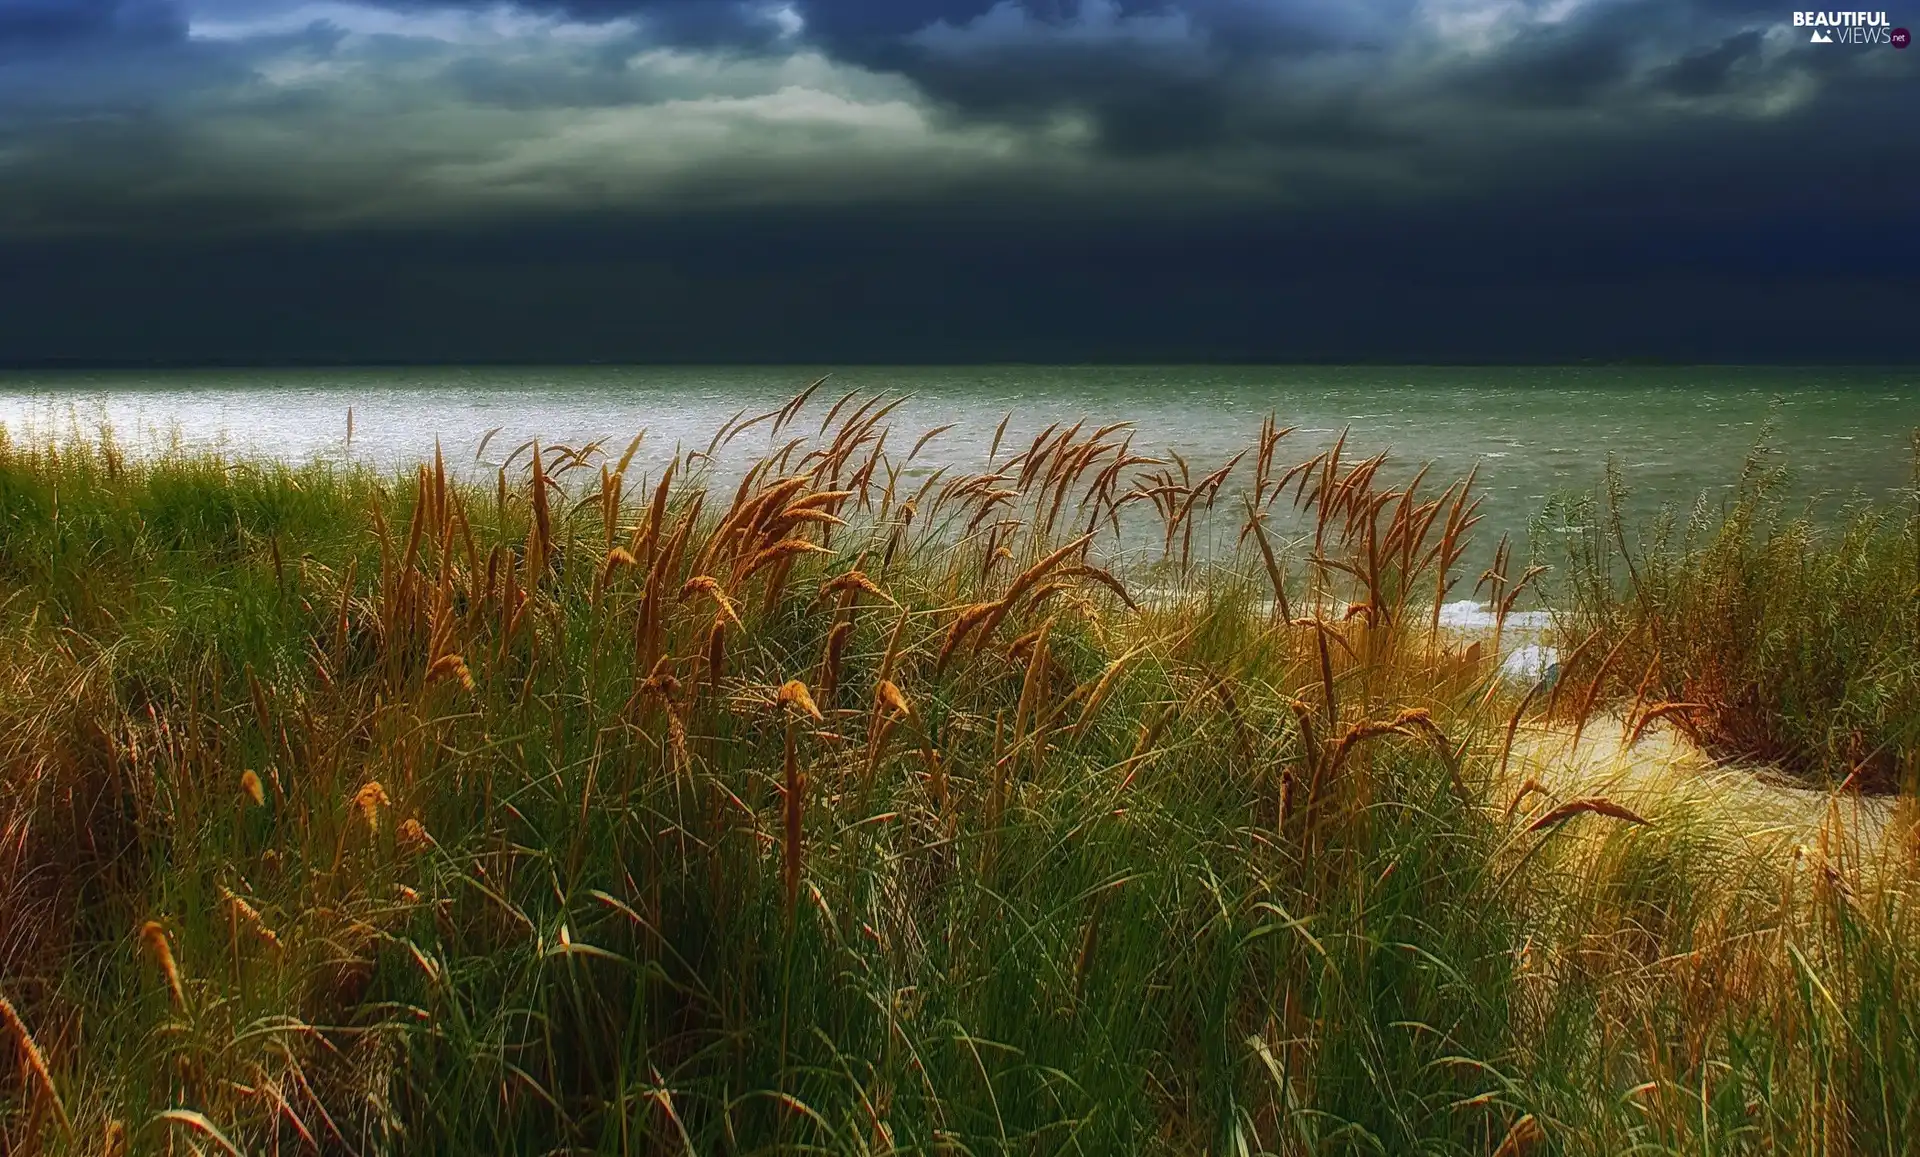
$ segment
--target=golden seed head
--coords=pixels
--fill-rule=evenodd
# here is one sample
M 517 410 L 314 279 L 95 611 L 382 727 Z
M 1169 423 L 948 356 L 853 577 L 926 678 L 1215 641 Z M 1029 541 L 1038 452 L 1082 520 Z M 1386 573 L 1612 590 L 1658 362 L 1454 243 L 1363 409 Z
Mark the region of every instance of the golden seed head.
M 912 715 L 912 709 L 908 701 L 896 684 L 889 680 L 881 680 L 876 687 L 876 698 L 879 704 L 889 711 L 903 716 Z
M 678 692 L 681 685 L 673 673 L 673 658 L 663 655 L 656 663 L 650 674 L 642 681 L 640 686 L 642 691 L 651 694 L 656 694 L 671 700 Z
M 138 937 L 153 957 L 168 985 L 169 991 L 176 1007 L 184 1006 L 184 994 L 180 973 L 163 926 L 156 920 L 147 920 L 140 928 Z
M 891 599 L 884 590 L 866 574 L 858 570 L 851 570 L 834 577 L 822 585 L 821 592 L 822 597 L 834 593 L 857 590 L 885 599 Z
M 0 1030 L 11 1030 L 0 1034 L 0 1040 L 9 1034 L 17 1039 L 24 1067 L 38 1080 L 63 1130 L 71 1138 L 72 1124 L 55 1086 L 45 1055 L 16 1009 L 4 994 L 0 994 Z
M 240 779 L 240 786 L 243 793 L 256 806 L 264 806 L 265 802 L 264 790 L 260 777 L 251 769 L 246 769 Z
M 282 948 L 282 944 L 276 933 L 266 925 L 260 912 L 245 900 L 228 889 L 222 888 L 221 891 L 236 919 L 247 923 L 257 938 L 276 951 Z
M 413 853 L 424 849 L 434 843 L 431 836 L 417 818 L 409 817 L 400 824 L 396 831 L 396 841 L 401 850 L 408 853 Z
M 381 810 L 391 805 L 391 801 L 383 785 L 378 780 L 372 780 L 363 785 L 355 794 L 352 801 L 354 806 L 358 809 L 370 829 L 377 829 Z
M 235 915 L 244 920 L 257 923 L 261 919 L 260 914 L 252 905 L 243 898 L 227 889 L 221 888 L 222 894 L 233 910 Z
M 824 717 L 815 703 L 807 686 L 801 680 L 795 679 L 787 682 L 779 688 L 776 699 L 778 705 L 791 707 L 817 721 L 823 721 Z
M 781 516 L 783 520 L 818 523 L 837 526 L 847 526 L 846 521 L 833 514 L 823 510 L 809 508 L 795 510 L 791 509 Z
M 740 622 L 734 603 L 717 580 L 707 575 L 696 575 L 688 580 L 680 590 L 679 596 L 682 600 L 701 594 L 711 597 L 719 607 L 721 615 L 737 624 Z
M 804 539 L 796 538 L 786 538 L 759 551 L 736 576 L 741 582 L 765 567 L 781 560 L 809 553 L 834 554 L 832 550 Z
M 447 679 L 457 679 L 465 690 L 471 691 L 474 687 L 470 671 L 460 654 L 447 654 L 434 661 L 427 672 L 427 683 L 432 684 Z

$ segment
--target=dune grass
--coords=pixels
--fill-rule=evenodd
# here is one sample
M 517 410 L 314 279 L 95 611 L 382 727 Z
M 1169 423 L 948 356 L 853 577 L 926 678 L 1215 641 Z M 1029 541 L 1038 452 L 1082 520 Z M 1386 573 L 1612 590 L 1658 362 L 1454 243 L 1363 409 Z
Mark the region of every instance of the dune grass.
M 6 1152 L 1341 1153 L 1903 1153 L 1920 1119 L 1920 1033 L 1908 837 L 1864 846 L 1838 818 L 1790 858 L 1766 855 L 1697 808 L 1520 792 L 1505 776 L 1512 735 L 1575 698 L 1500 683 L 1496 648 L 1436 628 L 1475 522 L 1470 478 L 1442 489 L 1334 451 L 1283 467 L 1285 432 L 1267 423 L 1243 457 L 1206 473 L 1134 450 L 1129 428 L 1054 429 L 966 474 L 916 475 L 882 398 L 814 402 L 808 393 L 642 478 L 632 448 L 517 446 L 489 484 L 461 481 L 439 461 L 406 478 L 179 453 L 129 460 L 109 442 L 0 446 L 0 1019 L 17 1065 L 0 1065 L 0 1133 Z M 1108 557 L 1123 521 L 1146 515 L 1166 564 L 1154 598 Z M 711 455 L 745 430 L 772 447 L 737 485 L 709 486 Z M 1204 518 L 1238 527 L 1239 555 L 1196 563 L 1193 528 Z M 1481 586 L 1510 609 L 1529 583 L 1502 555 Z
M 1601 680 L 1610 696 L 1648 707 L 1664 703 L 1668 718 L 1707 750 L 1726 757 L 1761 762 L 1817 786 L 1845 783 L 1878 793 L 1920 787 L 1920 432 L 1915 432 L 1913 505 L 1904 508 L 1856 504 L 1832 528 L 1793 510 L 1785 494 L 1786 471 L 1762 447 L 1750 458 L 1731 496 L 1717 505 L 1703 498 L 1683 522 L 1667 517 L 1636 543 L 1619 513 L 1625 482 L 1616 472 L 1599 498 L 1573 506 L 1564 602 L 1568 637 L 1585 640 L 1575 674 Z

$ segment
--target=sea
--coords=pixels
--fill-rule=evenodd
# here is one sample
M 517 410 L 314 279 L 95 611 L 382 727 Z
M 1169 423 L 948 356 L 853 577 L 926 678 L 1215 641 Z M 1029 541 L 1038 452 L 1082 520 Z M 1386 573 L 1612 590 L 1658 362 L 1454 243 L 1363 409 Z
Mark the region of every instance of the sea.
M 815 429 L 841 397 L 884 393 L 905 399 L 891 415 L 891 448 L 903 456 L 922 432 L 947 425 L 906 467 L 906 479 L 938 469 L 983 470 L 997 429 L 1006 421 L 999 461 L 1055 423 L 1131 423 L 1134 452 L 1183 457 L 1197 478 L 1251 444 L 1267 415 L 1292 430 L 1277 456 L 1282 463 L 1310 458 L 1344 435 L 1348 460 L 1386 451 L 1389 477 L 1432 463 L 1429 478 L 1445 482 L 1477 466 L 1484 543 L 1506 534 L 1535 552 L 1552 550 L 1543 514 L 1597 491 L 1611 462 L 1618 468 L 1632 522 L 1648 526 L 1660 512 L 1724 503 L 1752 457 L 1785 471 L 1784 492 L 1795 505 L 1828 517 L 1852 503 L 1913 504 L 1920 409 L 1920 368 L 1693 367 L 1091 366 L 592 366 L 0 371 L 0 421 L 12 441 L 98 437 L 104 429 L 135 453 L 211 448 L 230 456 L 349 463 L 402 472 L 441 448 L 449 465 L 484 475 L 526 439 L 576 446 L 601 440 L 615 457 L 644 429 L 638 469 L 656 471 L 677 450 L 704 449 L 728 419 L 772 410 L 823 376 L 826 380 L 781 440 Z M 765 422 L 731 444 L 713 468 L 721 476 L 770 444 Z

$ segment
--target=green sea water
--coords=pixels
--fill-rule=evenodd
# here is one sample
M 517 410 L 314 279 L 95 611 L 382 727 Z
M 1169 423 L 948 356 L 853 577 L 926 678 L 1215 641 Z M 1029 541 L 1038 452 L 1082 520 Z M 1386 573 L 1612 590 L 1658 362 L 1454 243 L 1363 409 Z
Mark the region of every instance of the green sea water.
M 1855 497 L 1910 502 L 1913 471 L 1912 433 L 1920 424 L 1920 368 L 1272 367 L 611 367 L 593 366 L 199 370 L 0 373 L 0 419 L 15 439 L 111 428 L 124 443 L 151 449 L 177 443 L 294 460 L 351 459 L 396 468 L 432 455 L 437 440 L 452 461 L 479 472 L 529 437 L 573 445 L 604 438 L 615 454 L 644 427 L 641 464 L 657 466 L 677 447 L 702 448 L 727 418 L 773 408 L 830 370 L 799 428 L 812 429 L 847 391 L 894 391 L 912 396 L 896 413 L 892 446 L 903 454 L 922 430 L 953 423 L 913 461 L 908 477 L 939 467 L 982 468 L 996 427 L 1007 416 L 1006 444 L 1020 445 L 1054 422 L 1132 422 L 1137 452 L 1177 451 L 1200 474 L 1249 444 L 1267 413 L 1295 429 L 1280 453 L 1285 462 L 1310 457 L 1346 431 L 1355 457 L 1386 449 L 1407 470 L 1431 460 L 1435 478 L 1448 479 L 1479 463 L 1485 501 L 1482 538 L 1522 534 L 1552 496 L 1596 487 L 1610 458 L 1620 464 L 1639 515 L 1725 492 L 1762 436 L 1794 473 L 1794 491 L 1828 511 Z M 738 454 L 767 448 L 757 432 L 729 448 Z M 498 426 L 483 461 L 473 451 Z

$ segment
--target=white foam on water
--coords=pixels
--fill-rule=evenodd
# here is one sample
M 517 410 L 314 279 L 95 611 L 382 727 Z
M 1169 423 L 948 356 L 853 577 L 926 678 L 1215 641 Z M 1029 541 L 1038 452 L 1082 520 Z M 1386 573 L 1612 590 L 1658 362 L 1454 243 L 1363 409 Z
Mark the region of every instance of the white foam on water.
M 1486 607 L 1477 601 L 1465 600 L 1443 604 L 1440 609 L 1439 624 L 1444 627 L 1456 630 L 1490 630 L 1494 624 L 1494 617 Z
M 1503 677 L 1511 681 L 1523 683 L 1534 683 L 1546 678 L 1557 670 L 1560 652 L 1554 647 L 1531 644 L 1514 649 L 1503 661 L 1500 670 Z
M 1442 627 L 1462 631 L 1491 631 L 1496 627 L 1497 617 L 1488 605 L 1469 600 L 1463 600 L 1443 604 L 1440 609 L 1439 623 Z M 1551 626 L 1551 614 L 1545 611 L 1515 611 L 1508 614 L 1505 621 L 1505 630 L 1528 632 L 1543 631 Z

